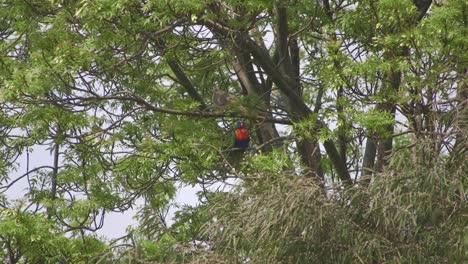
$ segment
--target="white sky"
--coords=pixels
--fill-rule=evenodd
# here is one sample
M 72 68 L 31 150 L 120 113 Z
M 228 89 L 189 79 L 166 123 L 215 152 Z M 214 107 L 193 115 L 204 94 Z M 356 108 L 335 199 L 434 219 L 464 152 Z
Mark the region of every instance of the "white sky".
M 96 232 L 99 236 L 103 236 L 108 239 L 120 238 L 126 234 L 126 229 L 129 225 L 136 226 L 138 222 L 133 217 L 139 208 L 134 208 L 122 213 L 107 213 L 104 220 L 103 228 Z M 37 146 L 30 154 L 29 166 L 30 170 L 36 167 L 46 165 L 52 166 L 53 156 L 44 146 Z M 187 186 L 179 189 L 174 202 L 179 205 L 196 205 L 198 201 L 196 193 L 202 189 L 196 186 L 194 187 Z M 6 191 L 6 194 L 10 202 L 17 200 L 24 199 L 28 186 L 27 178 L 26 177 L 19 181 Z M 10 173 L 10 178 L 9 182 L 23 175 L 27 172 L 26 166 L 27 162 L 27 156 L 25 152 L 18 158 L 18 170 Z M 175 208 L 172 208 L 169 212 L 167 222 L 171 223 L 175 212 Z

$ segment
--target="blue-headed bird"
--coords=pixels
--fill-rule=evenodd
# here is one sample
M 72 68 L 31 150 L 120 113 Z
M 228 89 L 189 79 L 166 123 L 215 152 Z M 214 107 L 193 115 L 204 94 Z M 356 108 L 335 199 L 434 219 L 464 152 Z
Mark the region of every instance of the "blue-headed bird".
M 245 151 L 249 146 L 250 138 L 249 132 L 246 125 L 244 121 L 239 121 L 235 130 L 234 140 L 234 144 L 232 145 L 232 149 L 228 150 L 229 154 L 227 157 L 231 167 L 235 168 L 239 168 L 238 167 Z
M 235 138 L 234 147 L 236 148 L 247 149 L 249 145 L 250 139 L 249 131 L 248 130 L 244 121 L 240 121 L 237 123 L 237 127 L 235 131 Z

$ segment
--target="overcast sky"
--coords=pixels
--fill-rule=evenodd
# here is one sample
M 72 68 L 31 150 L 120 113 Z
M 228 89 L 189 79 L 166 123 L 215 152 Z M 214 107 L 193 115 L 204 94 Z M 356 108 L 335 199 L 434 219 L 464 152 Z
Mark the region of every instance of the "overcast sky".
M 137 207 L 122 213 L 107 213 L 105 217 L 103 228 L 96 233 L 110 239 L 122 237 L 126 234 L 126 228 L 130 225 L 136 226 L 137 222 L 133 218 L 138 209 Z M 36 146 L 29 156 L 29 168 L 30 170 L 36 167 L 45 165 L 52 166 L 53 157 L 46 147 L 42 146 Z M 180 204 L 194 205 L 198 203 L 196 193 L 202 189 L 196 186 L 194 187 L 187 186 L 179 189 L 176 196 L 175 203 Z M 12 186 L 6 193 L 6 194 L 10 201 L 21 199 L 23 199 L 27 190 L 28 186 L 27 178 L 25 177 Z M 11 172 L 9 182 L 1 184 L 4 185 L 19 177 L 27 172 L 27 155 L 25 153 L 18 158 L 18 170 Z M 175 207 L 168 213 L 168 223 L 171 223 Z

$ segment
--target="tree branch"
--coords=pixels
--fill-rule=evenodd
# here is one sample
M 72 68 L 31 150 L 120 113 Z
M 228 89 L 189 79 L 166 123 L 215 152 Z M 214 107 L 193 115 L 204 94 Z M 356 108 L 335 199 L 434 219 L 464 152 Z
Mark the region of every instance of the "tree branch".
M 30 174 L 36 171 L 43 169 L 48 169 L 52 170 L 55 168 L 51 166 L 40 166 L 28 171 L 22 175 L 18 177 L 14 180 L 8 183 L 7 185 L 3 186 L 0 187 L 1 193 L 3 193 L 6 191 L 16 183 L 22 179 L 26 177 Z M 2 190 L 3 189 L 5 190 Z
M 132 94 L 128 94 L 124 95 L 111 95 L 107 96 L 85 97 L 77 97 L 64 99 L 67 101 L 107 101 L 112 100 L 127 101 L 134 102 L 148 110 L 154 112 L 177 115 L 197 117 L 218 118 L 230 117 L 233 118 L 239 118 L 270 123 L 275 123 L 279 124 L 292 125 L 293 121 L 288 119 L 284 119 L 269 117 L 248 115 L 231 112 L 212 112 L 197 110 L 184 110 L 170 109 L 157 107 L 148 102 L 142 98 Z
M 200 109 L 204 110 L 204 109 L 208 108 L 201 96 L 195 88 L 193 84 L 187 76 L 183 70 L 178 63 L 173 60 L 169 59 L 166 61 L 176 76 L 181 85 L 182 85 L 190 96 L 195 100 L 200 103 Z
M 294 104 L 298 111 L 292 115 L 292 120 L 299 121 L 313 112 L 308 107 L 304 102 L 301 97 L 296 93 L 294 88 L 296 85 L 295 81 L 281 73 L 279 69 L 278 69 L 268 53 L 268 51 L 258 46 L 256 42 L 243 33 L 234 31 L 208 19 L 202 19 L 201 22 L 213 31 L 224 36 L 230 36 L 234 35 L 236 43 L 243 48 L 247 49 L 253 56 L 256 63 L 264 69 L 267 74 L 279 88 L 289 99 Z

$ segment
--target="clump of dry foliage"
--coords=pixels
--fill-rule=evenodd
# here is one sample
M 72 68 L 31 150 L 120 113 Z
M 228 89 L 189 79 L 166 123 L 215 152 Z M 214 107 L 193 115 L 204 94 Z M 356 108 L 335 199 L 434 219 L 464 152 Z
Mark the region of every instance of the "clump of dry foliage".
M 207 232 L 213 241 L 212 249 L 219 254 L 215 257 L 210 252 L 210 258 L 220 262 L 287 263 L 461 263 L 466 253 L 464 246 L 466 227 L 466 195 L 465 190 L 467 165 L 465 155 L 450 156 L 434 155 L 432 143 L 419 142 L 416 147 L 396 153 L 392 158 L 393 162 L 385 172 L 377 176 L 367 188 L 360 185 L 346 189 L 338 187 L 330 190 L 326 193 L 307 179 L 280 175 L 270 175 L 254 182 L 249 182 L 241 191 L 220 197 L 211 210 L 218 218 L 209 228 Z M 201 262 L 206 256 L 202 255 Z

